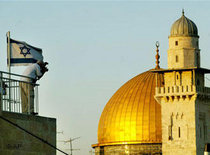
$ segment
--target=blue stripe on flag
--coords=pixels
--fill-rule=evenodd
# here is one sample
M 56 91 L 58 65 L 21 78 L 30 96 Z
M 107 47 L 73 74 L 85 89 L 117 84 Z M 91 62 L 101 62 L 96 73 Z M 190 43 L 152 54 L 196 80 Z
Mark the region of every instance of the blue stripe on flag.
M 11 65 L 13 63 L 35 63 L 38 61 L 32 58 L 26 58 L 28 59 L 22 58 L 14 58 L 16 59 L 11 58 L 10 61 Z
M 32 46 L 24 42 L 15 40 L 10 38 L 10 43 L 23 44 L 25 44 L 31 48 L 33 48 L 38 51 L 41 52 L 42 52 L 42 49 Z M 8 38 L 7 41 L 8 43 Z

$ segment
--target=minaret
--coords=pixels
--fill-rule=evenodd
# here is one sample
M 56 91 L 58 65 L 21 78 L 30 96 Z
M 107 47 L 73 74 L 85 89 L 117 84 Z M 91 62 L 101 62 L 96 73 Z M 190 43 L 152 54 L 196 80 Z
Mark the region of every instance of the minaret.
M 169 41 L 168 58 L 168 68 L 179 68 L 200 67 L 200 59 L 199 40 L 198 31 L 196 26 L 193 21 L 192 21 L 186 17 L 185 18 L 184 11 L 183 9 L 181 18 L 176 21 L 172 26 L 171 31 L 171 33 L 169 37 Z
M 204 77 L 205 73 L 210 73 L 209 69 L 200 68 L 200 53 L 198 41 L 199 37 L 196 25 L 189 19 L 185 16 L 183 10 L 181 18 L 176 21 L 172 26 L 169 38 L 168 63 L 168 69 L 153 70 L 158 74 L 164 74 L 164 87 L 156 87 L 155 99 L 161 104 L 162 134 L 162 151 L 163 155 L 204 155 L 204 148 L 206 143 L 210 143 L 210 88 L 205 87 L 204 82 Z

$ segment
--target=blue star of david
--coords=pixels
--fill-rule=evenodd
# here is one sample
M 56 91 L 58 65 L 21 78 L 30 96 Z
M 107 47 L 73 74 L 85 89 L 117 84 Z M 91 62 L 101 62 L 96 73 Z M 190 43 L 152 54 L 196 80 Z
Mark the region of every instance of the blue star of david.
M 28 54 L 32 54 L 28 51 L 30 51 L 30 48 L 29 48 L 24 45 L 23 47 L 19 47 L 21 51 L 20 54 L 23 54 L 25 58 Z

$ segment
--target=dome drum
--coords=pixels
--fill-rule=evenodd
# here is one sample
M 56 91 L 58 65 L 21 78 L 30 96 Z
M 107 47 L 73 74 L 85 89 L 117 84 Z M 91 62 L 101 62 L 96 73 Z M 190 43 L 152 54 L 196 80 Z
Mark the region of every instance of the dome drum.
M 94 148 L 95 150 L 95 155 L 102 155 L 100 154 L 107 155 L 124 155 L 129 154 L 136 155 L 145 154 L 158 155 L 162 155 L 162 144 L 160 143 L 149 144 L 145 143 L 147 144 L 132 144 L 128 145 L 128 144 L 119 145 L 105 146 L 101 147 L 99 146 Z

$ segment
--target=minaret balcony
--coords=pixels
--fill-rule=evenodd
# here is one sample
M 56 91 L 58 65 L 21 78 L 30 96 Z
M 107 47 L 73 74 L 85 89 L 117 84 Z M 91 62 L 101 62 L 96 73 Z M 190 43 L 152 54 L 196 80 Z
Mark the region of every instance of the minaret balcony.
M 175 86 L 168 86 L 160 87 L 156 87 L 156 92 L 155 96 L 157 97 L 170 96 L 189 96 L 197 94 L 198 95 L 205 95 L 210 96 L 210 88 L 206 87 L 201 87 L 193 85 L 189 85 L 179 86 L 173 85 Z
M 168 86 L 160 87 L 156 87 L 156 96 L 175 96 L 188 95 L 192 95 L 196 93 L 196 90 L 194 85 L 178 86 L 174 85 L 176 86 Z

